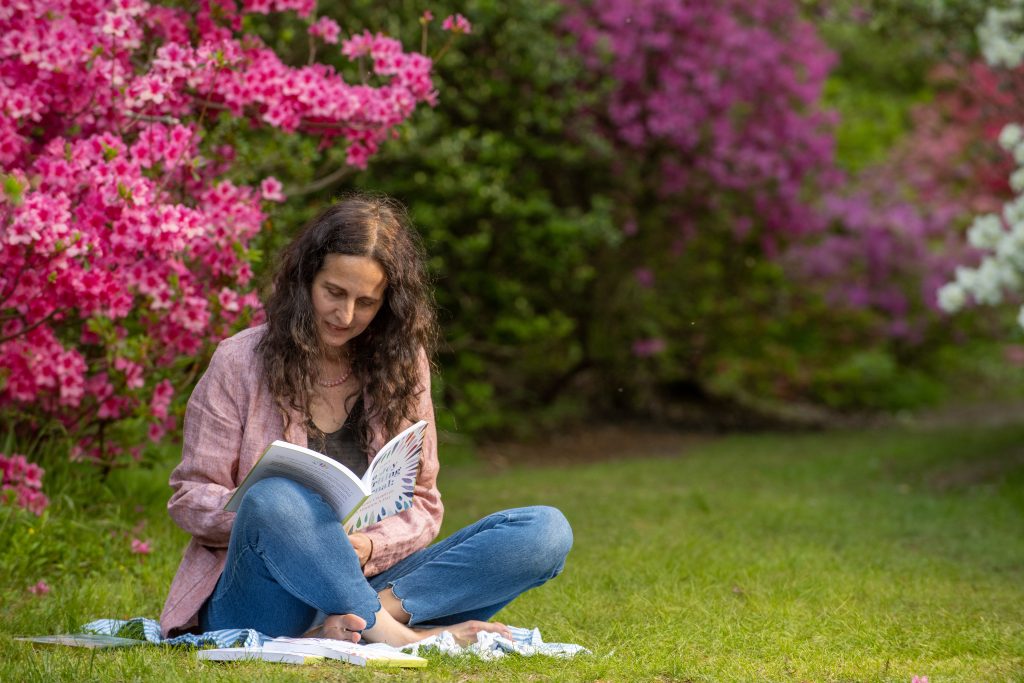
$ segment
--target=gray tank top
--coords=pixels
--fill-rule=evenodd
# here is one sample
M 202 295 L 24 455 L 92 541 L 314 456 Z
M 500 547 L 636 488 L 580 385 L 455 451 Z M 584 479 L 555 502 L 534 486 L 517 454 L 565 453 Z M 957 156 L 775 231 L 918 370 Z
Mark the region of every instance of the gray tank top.
M 326 455 L 346 466 L 355 474 L 361 477 L 365 472 L 368 466 L 367 454 L 360 449 L 358 436 L 356 432 L 356 426 L 363 407 L 363 401 L 361 395 L 356 401 L 349 413 L 344 424 L 337 430 L 331 433 L 320 436 L 316 429 L 307 429 L 307 437 L 310 448 Z

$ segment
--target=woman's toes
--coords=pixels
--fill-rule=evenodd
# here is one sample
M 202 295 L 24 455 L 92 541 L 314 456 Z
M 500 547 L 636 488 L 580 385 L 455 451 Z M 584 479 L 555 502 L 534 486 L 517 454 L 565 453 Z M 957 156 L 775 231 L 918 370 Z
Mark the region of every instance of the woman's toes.
M 325 620 L 322 629 L 322 637 L 353 642 L 358 642 L 362 631 L 366 625 L 366 621 L 357 615 L 353 614 L 344 614 L 340 615 L 329 615 Z

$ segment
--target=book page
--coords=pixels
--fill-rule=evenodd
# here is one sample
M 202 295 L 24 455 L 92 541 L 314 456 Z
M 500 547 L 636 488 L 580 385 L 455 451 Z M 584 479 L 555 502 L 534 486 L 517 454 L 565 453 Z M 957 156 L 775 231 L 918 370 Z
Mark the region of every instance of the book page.
M 315 451 L 282 441 L 274 441 L 267 449 L 225 506 L 226 511 L 236 511 L 246 491 L 258 481 L 272 477 L 282 477 L 290 479 L 321 495 L 332 508 L 340 521 L 345 520 L 353 510 L 369 493 L 360 479 L 340 463 Z
M 346 525 L 346 532 L 351 533 L 376 523 L 390 515 L 406 510 L 412 506 L 414 488 L 422 453 L 424 434 L 428 425 L 427 421 L 420 421 L 402 432 L 381 449 L 370 465 L 363 479 L 364 485 L 368 485 L 370 492 L 369 496 L 352 516 Z

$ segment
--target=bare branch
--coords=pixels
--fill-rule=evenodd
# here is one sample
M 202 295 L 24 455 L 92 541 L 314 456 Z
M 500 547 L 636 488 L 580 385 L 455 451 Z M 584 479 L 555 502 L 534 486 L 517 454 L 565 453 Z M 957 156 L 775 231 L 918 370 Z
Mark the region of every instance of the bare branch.
M 285 190 L 284 194 L 288 197 L 295 197 L 302 196 L 318 192 L 331 186 L 339 182 L 355 172 L 351 166 L 342 166 L 331 173 L 305 186 L 290 190 Z
M 9 341 L 27 333 L 45 323 L 55 316 L 58 311 L 56 308 L 46 316 L 38 321 L 14 334 L 3 337 L 0 337 L 0 344 Z

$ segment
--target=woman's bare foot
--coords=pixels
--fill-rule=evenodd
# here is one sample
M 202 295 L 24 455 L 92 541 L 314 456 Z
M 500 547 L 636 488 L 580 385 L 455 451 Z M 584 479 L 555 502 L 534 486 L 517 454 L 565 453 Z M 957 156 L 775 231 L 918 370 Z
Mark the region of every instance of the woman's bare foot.
M 304 633 L 302 637 L 317 638 L 325 638 L 353 642 L 358 642 L 367 622 L 356 614 L 343 614 L 327 616 L 323 624 L 315 627 Z

